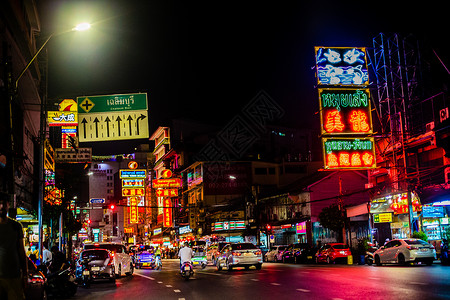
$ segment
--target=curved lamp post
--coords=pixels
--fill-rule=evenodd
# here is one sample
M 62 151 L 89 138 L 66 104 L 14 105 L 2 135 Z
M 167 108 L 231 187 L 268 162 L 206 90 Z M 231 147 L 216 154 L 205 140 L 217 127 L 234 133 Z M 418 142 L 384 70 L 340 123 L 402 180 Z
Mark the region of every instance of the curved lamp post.
M 40 116 L 40 126 L 39 139 L 40 143 L 39 146 L 40 150 L 39 157 L 39 184 L 38 207 L 38 215 L 39 237 L 39 254 L 41 255 L 42 251 L 43 235 L 43 212 L 44 190 L 44 151 L 46 112 L 45 103 L 47 99 L 41 99 Z M 56 33 L 52 33 L 45 41 L 42 45 L 37 51 L 19 75 L 15 81 L 14 88 L 14 95 L 16 95 L 19 81 L 31 65 L 35 60 L 51 39 L 52 37 L 75 31 L 83 31 L 87 30 L 91 27 L 89 23 L 82 23 L 71 29 L 62 32 Z M 14 143 L 12 131 L 12 113 L 10 115 L 11 141 L 12 148 Z M 12 104 L 10 100 L 10 112 L 12 112 Z M 13 175 L 14 173 L 14 165 L 13 167 Z M 14 181 L 14 175 L 12 180 Z M 12 194 L 15 194 L 14 190 Z M 14 182 L 12 185 L 14 186 Z

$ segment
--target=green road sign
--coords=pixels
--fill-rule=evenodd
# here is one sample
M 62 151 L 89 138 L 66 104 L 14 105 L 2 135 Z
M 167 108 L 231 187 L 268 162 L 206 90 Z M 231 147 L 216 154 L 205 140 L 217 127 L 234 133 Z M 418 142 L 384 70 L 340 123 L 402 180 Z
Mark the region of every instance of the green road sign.
M 91 96 L 87 96 L 77 97 L 77 101 L 78 109 L 79 113 L 91 113 L 106 112 L 125 111 L 129 110 L 132 111 L 143 110 L 147 110 L 147 93 L 138 93 L 136 94 L 123 94 L 109 95 Z

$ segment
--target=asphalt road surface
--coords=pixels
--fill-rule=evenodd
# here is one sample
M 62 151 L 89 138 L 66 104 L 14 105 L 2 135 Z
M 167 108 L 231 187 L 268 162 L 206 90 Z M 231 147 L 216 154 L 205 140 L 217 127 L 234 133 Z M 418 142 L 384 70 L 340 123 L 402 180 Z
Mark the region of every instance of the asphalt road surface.
M 436 264 L 429 266 L 422 265 L 406 266 L 384 265 L 380 267 L 375 266 L 345 265 L 264 263 L 261 270 L 240 268 L 229 271 L 218 271 L 214 266 L 210 265 L 203 270 L 196 268 L 194 276 L 188 281 L 184 281 L 179 274 L 179 260 L 163 260 L 163 270 L 136 269 L 134 275 L 117 279 L 115 284 L 101 281 L 93 283 L 89 289 L 79 288 L 77 294 L 71 299 L 100 299 L 111 300 L 124 299 L 128 300 L 137 299 L 148 299 L 201 300 L 224 299 L 228 300 L 247 299 L 269 299 L 273 300 L 290 299 L 396 299 L 450 299 L 450 266 L 443 266 Z

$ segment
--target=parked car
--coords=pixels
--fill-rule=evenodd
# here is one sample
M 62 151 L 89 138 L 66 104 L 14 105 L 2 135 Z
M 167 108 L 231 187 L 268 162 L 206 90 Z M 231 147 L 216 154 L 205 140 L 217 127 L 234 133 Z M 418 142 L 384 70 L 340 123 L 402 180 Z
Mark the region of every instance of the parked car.
M 428 243 L 422 240 L 418 239 L 410 239 L 396 239 L 389 242 L 383 246 L 374 253 L 374 259 L 377 266 L 387 263 L 392 263 L 401 265 L 405 265 L 408 263 L 423 262 L 431 266 L 436 258 L 436 252 L 434 247 Z
M 30 258 L 26 258 L 28 259 L 28 284 L 26 290 L 25 288 L 25 293 L 26 299 L 35 300 L 42 300 L 47 299 L 46 284 L 46 279 L 45 275 L 41 272 Z
M 288 262 L 299 263 L 303 262 L 304 263 L 310 261 L 312 262 L 314 257 L 314 251 L 312 247 L 310 247 L 310 245 L 306 243 L 297 243 L 293 244 L 290 244 L 284 251 L 281 256 L 281 260 L 285 263 Z
M 124 245 L 119 243 L 114 243 L 105 242 L 101 243 L 89 243 L 84 245 L 84 250 L 93 249 L 105 249 L 111 251 L 113 257 L 114 267 L 116 273 L 116 277 L 120 277 L 124 273 L 128 275 L 133 274 L 134 270 L 134 265 L 131 256 L 128 254 Z
M 243 266 L 247 269 L 251 266 L 255 266 L 257 270 L 261 269 L 263 261 L 262 252 L 261 250 L 257 248 L 254 244 L 250 243 L 237 243 L 235 244 L 231 244 L 224 246 L 216 260 L 216 265 L 219 272 L 224 267 L 231 271 L 235 267 Z
M 77 280 L 82 280 L 82 266 L 81 261 L 84 259 L 88 259 L 88 264 L 90 271 L 91 280 L 100 279 L 108 279 L 112 282 L 115 282 L 115 274 L 114 259 L 112 254 L 109 250 L 103 249 L 92 249 L 88 250 L 85 250 L 80 253 L 79 259 L 76 266 L 76 276 Z
M 282 261 L 282 255 L 284 251 L 287 247 L 287 245 L 275 245 L 277 246 L 273 246 L 271 250 L 269 251 L 264 255 L 265 261 L 270 262 L 277 262 Z
M 208 249 L 206 255 L 208 261 L 211 261 L 213 265 L 216 265 L 216 259 L 220 253 L 220 252 L 225 245 L 232 244 L 229 242 L 220 242 L 212 244 L 208 247 Z
M 349 246 L 343 243 L 327 243 L 320 248 L 315 255 L 315 259 L 316 263 L 325 262 L 329 264 L 341 261 L 342 262 L 347 262 L 348 256 L 352 255 Z

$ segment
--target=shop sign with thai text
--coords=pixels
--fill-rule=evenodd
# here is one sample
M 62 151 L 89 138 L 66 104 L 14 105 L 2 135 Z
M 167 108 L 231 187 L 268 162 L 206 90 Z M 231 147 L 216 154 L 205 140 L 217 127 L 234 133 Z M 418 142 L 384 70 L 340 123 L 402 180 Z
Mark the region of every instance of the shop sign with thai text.
M 322 138 L 323 145 L 324 161 L 325 169 L 361 169 L 376 168 L 375 155 L 374 139 L 370 137 L 366 137 L 362 138 Z

